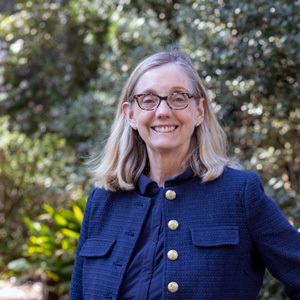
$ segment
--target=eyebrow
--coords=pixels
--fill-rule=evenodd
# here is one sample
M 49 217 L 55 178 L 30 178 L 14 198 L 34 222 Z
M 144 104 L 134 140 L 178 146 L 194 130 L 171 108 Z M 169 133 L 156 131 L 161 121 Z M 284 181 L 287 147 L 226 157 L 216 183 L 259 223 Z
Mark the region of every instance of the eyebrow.
M 182 91 L 182 90 L 186 92 L 192 92 L 190 91 L 184 87 L 180 86 L 175 86 L 170 89 L 172 92 L 170 93 L 173 93 L 177 91 Z M 151 93 L 156 94 L 158 93 L 154 90 L 156 89 L 150 88 L 144 90 L 142 90 L 144 91 L 140 93 Z

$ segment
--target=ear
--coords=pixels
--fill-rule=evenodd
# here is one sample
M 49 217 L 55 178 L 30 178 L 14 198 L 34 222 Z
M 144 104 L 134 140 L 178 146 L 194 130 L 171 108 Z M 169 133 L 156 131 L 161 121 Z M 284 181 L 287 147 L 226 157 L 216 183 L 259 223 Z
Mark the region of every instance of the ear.
M 124 102 L 122 106 L 122 111 L 126 119 L 132 128 L 135 130 L 137 129 L 136 121 L 134 117 L 133 105 L 132 104 L 128 102 Z
M 197 107 L 197 112 L 196 121 L 199 126 L 203 121 L 204 119 L 205 109 L 205 100 L 204 98 L 200 98 L 199 102 L 200 102 L 198 106 Z

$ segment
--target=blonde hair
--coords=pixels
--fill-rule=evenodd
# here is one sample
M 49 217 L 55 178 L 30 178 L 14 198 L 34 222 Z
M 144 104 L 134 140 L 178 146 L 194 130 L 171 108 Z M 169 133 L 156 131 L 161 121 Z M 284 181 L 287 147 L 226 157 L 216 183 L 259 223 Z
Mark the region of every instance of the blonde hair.
M 101 154 L 91 160 L 91 166 L 90 170 L 97 186 L 111 191 L 115 191 L 119 189 L 126 190 L 131 190 L 135 189 L 135 185 L 141 173 L 150 171 L 146 146 L 137 131 L 133 130 L 125 118 L 122 111 L 122 104 L 128 100 L 134 93 L 134 89 L 141 75 L 150 69 L 159 66 L 170 63 L 174 64 L 184 72 L 191 81 L 194 89 L 194 93 L 204 98 L 205 111 L 204 115 L 204 119 L 200 126 L 196 127 L 192 139 L 189 155 L 184 163 L 188 162 L 195 174 L 202 178 L 202 182 L 212 181 L 221 175 L 225 166 L 237 167 L 236 163 L 226 155 L 227 143 L 227 137 L 218 122 L 214 113 L 206 90 L 200 78 L 191 61 L 187 55 L 177 50 L 168 52 L 160 52 L 145 58 L 136 67 L 127 81 L 120 96 L 118 107 L 112 127 L 110 136 L 104 149 Z

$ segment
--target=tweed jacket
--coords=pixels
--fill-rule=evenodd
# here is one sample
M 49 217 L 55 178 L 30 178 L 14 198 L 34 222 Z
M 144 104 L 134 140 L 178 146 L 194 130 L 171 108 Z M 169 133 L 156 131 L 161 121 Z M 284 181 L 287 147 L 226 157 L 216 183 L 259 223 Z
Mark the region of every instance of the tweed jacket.
M 262 283 L 266 266 L 274 276 L 285 284 L 285 293 L 293 300 L 300 299 L 300 233 L 290 225 L 273 201 L 265 195 L 260 179 L 256 174 L 225 168 L 223 174 L 215 180 L 201 184 L 200 177 L 193 177 L 189 183 L 170 187 L 165 186 L 165 196 L 162 200 L 162 211 L 164 231 L 164 259 L 163 299 L 198 300 L 253 300 L 257 299 Z M 140 234 L 143 224 L 151 203 L 151 199 L 140 195 L 133 191 L 111 192 L 96 188 L 91 193 L 88 199 L 79 241 L 71 285 L 70 300 L 83 300 L 117 299 L 121 284 L 132 253 Z M 177 257 L 169 259 L 168 254 L 169 250 L 176 250 Z

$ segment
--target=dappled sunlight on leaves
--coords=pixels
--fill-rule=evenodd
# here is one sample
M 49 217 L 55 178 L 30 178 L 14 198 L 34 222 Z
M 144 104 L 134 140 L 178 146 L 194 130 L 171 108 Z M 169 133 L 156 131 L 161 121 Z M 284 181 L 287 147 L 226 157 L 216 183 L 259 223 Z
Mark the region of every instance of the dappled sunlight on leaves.
M 145 56 L 164 49 L 179 48 L 189 54 L 206 86 L 219 120 L 229 138 L 229 151 L 238 158 L 247 171 L 257 171 L 264 182 L 267 193 L 278 203 L 286 216 L 296 228 L 300 227 L 299 199 L 300 187 L 300 128 L 299 25 L 299 0 L 287 2 L 282 0 L 271 1 L 175 0 L 142 1 L 114 0 L 26 1 L 16 0 L 14 9 L 0 14 L 0 192 L 4 197 L 0 203 L 0 239 L 5 241 L 0 247 L 0 266 L 4 266 L 7 260 L 19 258 L 27 246 L 24 241 L 30 230 L 31 237 L 27 251 L 38 258 L 33 266 L 54 281 L 66 279 L 67 287 L 69 278 L 58 275 L 64 272 L 71 274 L 71 262 L 58 271 L 53 264 L 59 258 L 66 259 L 69 250 L 74 251 L 82 218 L 82 210 L 75 205 L 92 188 L 82 158 L 89 156 L 95 146 L 99 152 L 110 133 L 110 128 L 122 88 L 130 73 L 138 61 Z M 284 299 L 282 287 L 267 275 L 267 282 L 259 300 Z M 47 261 L 42 263 L 42 250 Z M 67 226 L 56 231 L 55 226 Z M 28 227 L 21 223 L 22 218 Z

